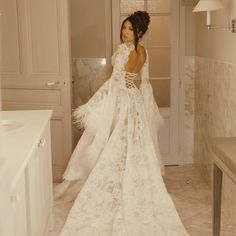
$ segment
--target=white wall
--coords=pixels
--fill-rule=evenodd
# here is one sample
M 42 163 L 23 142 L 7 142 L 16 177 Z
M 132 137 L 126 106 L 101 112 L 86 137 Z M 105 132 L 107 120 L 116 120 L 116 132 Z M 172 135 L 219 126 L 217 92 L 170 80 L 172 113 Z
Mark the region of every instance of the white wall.
M 196 55 L 200 57 L 204 57 L 218 60 L 227 62 L 236 63 L 236 34 L 232 34 L 228 29 L 216 29 L 208 32 L 204 26 L 206 23 L 206 14 L 202 12 L 197 13 L 197 24 L 196 51 Z M 233 9 L 233 4 L 235 4 L 235 0 L 221 0 L 225 7 L 225 9 L 213 12 L 212 13 L 212 25 L 215 26 L 228 27 L 230 17 L 231 18 L 236 18 L 236 10 L 235 5 Z
M 71 28 L 71 52 L 73 58 L 106 58 L 106 27 L 105 20 L 106 22 L 105 8 L 106 0 L 85 0 L 87 1 L 81 0 L 70 0 L 70 18 L 71 24 L 70 22 Z

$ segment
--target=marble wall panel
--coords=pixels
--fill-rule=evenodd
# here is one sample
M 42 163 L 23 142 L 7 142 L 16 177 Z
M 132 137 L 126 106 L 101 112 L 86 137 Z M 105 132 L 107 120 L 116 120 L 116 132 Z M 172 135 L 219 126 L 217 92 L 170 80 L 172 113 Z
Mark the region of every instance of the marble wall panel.
M 85 104 L 109 77 L 110 67 L 106 63 L 106 58 L 72 58 L 72 78 L 73 82 L 72 91 L 72 108 L 74 109 L 79 106 Z M 74 124 L 73 127 L 73 139 L 74 147 L 78 141 L 81 136 L 81 130 L 78 130 Z
M 236 136 L 236 89 L 236 65 L 224 62 L 197 57 L 196 60 L 195 87 L 195 124 L 195 149 L 194 160 L 197 165 L 203 165 L 201 169 L 205 172 L 207 168 L 207 173 L 203 173 L 209 183 L 209 177 L 211 165 L 210 148 L 210 137 L 232 137 Z
M 236 64 L 200 57 L 196 57 L 196 62 L 194 98 L 195 102 L 194 111 L 195 109 L 194 128 L 194 162 L 207 182 L 211 185 L 212 181 L 212 161 L 210 141 L 212 137 L 236 137 Z M 231 235 L 236 235 L 236 204 L 235 200 L 236 190 L 236 184 L 226 176 L 224 176 L 223 184 L 222 217 L 222 235 L 229 235 L 223 232 L 230 229 L 233 234 Z

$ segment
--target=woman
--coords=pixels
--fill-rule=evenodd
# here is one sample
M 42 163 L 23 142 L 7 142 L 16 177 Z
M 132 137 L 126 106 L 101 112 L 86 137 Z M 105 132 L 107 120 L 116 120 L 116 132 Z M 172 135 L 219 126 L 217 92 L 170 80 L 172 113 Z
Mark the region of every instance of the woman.
M 157 133 L 163 121 L 153 97 L 152 88 L 148 79 L 148 58 L 147 51 L 139 42 L 147 30 L 150 20 L 147 12 L 137 11 L 123 21 L 120 35 L 122 43 L 112 57 L 113 69 L 112 75 L 86 104 L 77 108 L 74 113 L 77 123 L 85 129 L 83 134 L 74 151 L 64 175 L 64 181 L 57 190 L 58 197 L 74 180 L 83 180 L 84 184 L 73 205 L 60 235 L 65 236 L 126 236 L 152 236 L 160 236 L 164 235 L 177 236 L 187 235 L 163 182 L 162 176 L 163 170 L 158 144 Z M 140 90 L 135 86 L 133 79 L 138 76 L 139 71 L 141 76 Z

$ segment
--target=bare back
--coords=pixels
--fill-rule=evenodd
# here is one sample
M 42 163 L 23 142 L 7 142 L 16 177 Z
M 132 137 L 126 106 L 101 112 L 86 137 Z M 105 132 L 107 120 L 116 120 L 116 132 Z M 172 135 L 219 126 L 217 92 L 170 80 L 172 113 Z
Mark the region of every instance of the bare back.
M 142 67 L 146 60 L 146 53 L 145 49 L 142 45 L 138 44 L 137 47 L 137 52 L 134 48 L 134 50 L 130 52 L 127 64 L 125 66 L 125 71 L 133 73 L 139 73 Z

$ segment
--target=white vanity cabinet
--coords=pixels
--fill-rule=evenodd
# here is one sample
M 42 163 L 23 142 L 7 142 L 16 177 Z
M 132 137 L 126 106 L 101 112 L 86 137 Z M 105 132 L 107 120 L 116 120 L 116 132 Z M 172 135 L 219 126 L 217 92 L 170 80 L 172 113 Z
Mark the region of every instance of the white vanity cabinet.
M 53 111 L 41 110 L 43 111 L 18 111 L 0 112 L 2 120 L 4 117 L 8 120 L 13 118 L 24 125 L 14 131 L 5 132 L 4 143 L 4 149 L 3 153 L 6 158 L 8 158 L 10 194 L 10 207 L 9 212 L 11 212 L 12 218 L 11 222 L 12 228 L 7 236 L 48 236 L 53 224 L 52 210 L 53 206 L 52 181 L 52 167 L 51 148 L 50 119 Z M 2 211 L 0 214 L 4 214 Z
M 14 236 L 28 236 L 27 221 L 27 209 L 26 204 L 27 204 L 26 200 L 25 187 L 25 177 L 24 172 L 21 177 L 19 179 L 17 184 L 11 194 L 11 199 L 10 199 L 12 207 L 12 214 L 13 218 L 12 222 L 14 226 L 13 227 L 12 229 L 9 229 L 9 235 L 13 230 Z
M 26 185 L 28 217 L 28 235 L 33 236 L 45 236 L 49 234 L 50 227 L 52 223 L 52 176 L 51 153 L 50 130 L 49 122 L 43 134 L 40 138 L 34 151 L 27 165 L 26 170 Z

